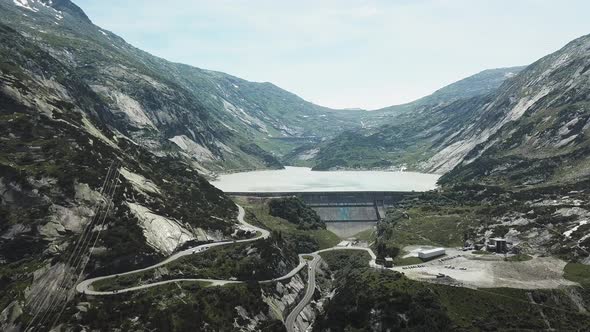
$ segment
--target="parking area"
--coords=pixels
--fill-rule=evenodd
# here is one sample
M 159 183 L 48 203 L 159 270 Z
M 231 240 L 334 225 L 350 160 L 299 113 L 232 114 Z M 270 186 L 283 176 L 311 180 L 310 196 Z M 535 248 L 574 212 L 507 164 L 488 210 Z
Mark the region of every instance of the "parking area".
M 534 257 L 529 261 L 512 262 L 504 260 L 504 255 L 480 255 L 474 254 L 469 251 L 464 252 L 453 248 L 446 248 L 446 255 L 423 263 L 409 266 L 397 266 L 390 269 L 403 273 L 411 279 L 423 281 L 434 282 L 474 288 L 508 287 L 528 289 L 551 288 L 577 284 L 563 278 L 563 268 L 567 262 L 551 257 Z M 411 246 L 403 249 L 407 254 L 403 257 L 414 257 L 419 250 L 427 247 Z

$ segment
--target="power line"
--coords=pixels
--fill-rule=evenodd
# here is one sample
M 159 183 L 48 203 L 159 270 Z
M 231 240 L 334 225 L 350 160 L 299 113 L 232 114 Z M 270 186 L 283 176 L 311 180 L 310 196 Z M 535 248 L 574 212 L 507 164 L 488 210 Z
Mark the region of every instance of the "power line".
M 63 301 L 63 305 L 60 316 L 64 309 L 72 292 L 71 291 L 75 286 L 77 281 L 80 279 L 86 265 L 89 260 L 90 252 L 86 253 L 88 251 L 90 243 L 92 243 L 92 230 L 97 226 L 93 224 L 88 233 L 88 243 L 83 243 L 79 255 L 80 259 L 77 264 L 74 264 L 73 277 L 75 277 L 79 268 L 82 267 L 78 278 L 73 279 L 73 283 L 71 283 L 72 279 L 65 281 L 69 281 L 63 287 L 66 292 L 66 296 L 64 300 L 62 300 L 56 296 L 53 299 L 48 311 L 44 314 L 43 318 L 40 322 L 41 325 L 45 322 L 45 318 L 49 313 L 53 312 L 54 304 L 58 305 Z M 106 205 L 106 210 L 101 214 L 99 213 L 97 220 L 101 220 L 101 215 L 103 216 L 99 230 L 102 228 L 107 216 L 117 187 L 118 173 L 118 164 L 115 164 L 113 175 L 109 184 L 106 189 L 107 193 L 103 206 Z M 56 299 L 59 302 L 54 303 Z
M 85 269 L 90 259 L 90 257 L 100 237 L 100 235 L 103 229 L 108 215 L 111 208 L 114 204 L 113 200 L 116 194 L 118 186 L 118 175 L 114 179 L 114 187 L 110 196 L 110 200 L 107 204 L 107 208 L 103 216 L 103 218 L 99 226 L 98 233 L 95 238 L 90 249 L 78 276 L 73 286 L 69 291 L 70 294 L 75 291 L 76 285 L 80 282 L 83 275 Z M 52 322 L 51 327 L 55 326 L 61 316 L 67 305 L 67 296 L 61 308 L 58 314 Z
M 32 307 L 36 312 L 32 319 L 29 322 L 25 330 L 26 331 L 34 324 L 37 317 L 42 312 L 48 300 L 50 300 L 49 306 L 41 318 L 40 323 L 44 322 L 47 315 L 51 310 L 55 301 L 59 300 L 59 294 L 52 297 L 51 294 L 51 290 L 57 285 L 56 292 L 68 285 L 68 274 L 67 272 L 68 266 L 72 266 L 75 274 L 80 262 L 76 263 L 78 256 L 83 254 L 86 241 L 97 220 L 100 220 L 101 212 L 105 203 L 107 202 L 110 194 L 110 188 L 112 188 L 112 182 L 115 172 L 118 172 L 118 166 L 116 161 L 112 161 L 109 167 L 100 191 L 101 196 L 107 193 L 107 199 L 99 201 L 95 209 L 94 215 L 90 222 L 85 226 L 79 238 L 64 267 L 63 276 L 52 281 L 48 288 L 48 291 L 41 295 L 41 302 L 37 301 L 37 305 Z
M 37 312 L 29 322 L 25 329 L 26 332 L 34 322 L 37 317 L 41 312 L 49 296 L 49 292 L 46 292 L 40 296 L 38 292 L 36 297 L 42 297 L 40 304 L 37 301 L 37 306 L 32 305 L 32 309 Z M 70 255 L 67 262 L 65 266 L 70 265 L 71 261 L 74 257 L 74 253 L 77 249 L 81 242 L 81 238 L 84 233 L 89 225 L 93 223 L 93 221 L 96 217 L 102 204 L 102 201 L 100 201 L 95 208 L 95 213 L 89 224 L 86 225 L 81 234 L 80 237 L 76 243 L 74 250 Z M 105 189 L 108 184 L 114 161 L 112 161 L 109 166 L 108 170 L 102 185 L 100 192 L 101 196 L 103 194 Z M 48 289 L 53 288 L 59 281 L 60 285 L 64 280 L 60 278 L 56 278 L 56 279 L 52 281 Z

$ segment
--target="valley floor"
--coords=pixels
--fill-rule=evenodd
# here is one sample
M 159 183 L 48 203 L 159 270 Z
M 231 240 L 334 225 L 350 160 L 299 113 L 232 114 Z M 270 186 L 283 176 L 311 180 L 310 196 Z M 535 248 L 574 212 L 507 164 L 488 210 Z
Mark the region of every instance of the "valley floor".
M 583 269 L 569 265 L 564 260 L 548 255 L 500 255 L 460 250 L 447 245 L 446 255 L 423 263 L 417 256 L 418 250 L 430 247 L 445 236 L 442 227 L 435 232 L 416 230 L 417 238 L 406 236 L 419 220 L 410 219 L 394 224 L 401 228 L 396 238 L 387 238 L 394 243 L 424 243 L 403 246 L 396 256 L 396 266 L 386 269 L 382 264 L 382 249 L 379 244 L 384 226 L 391 225 L 390 221 L 378 223 L 376 227 L 356 235 L 353 241 L 342 240 L 327 229 L 303 229 L 283 219 L 270 215 L 267 200 L 238 198 L 239 213 L 237 218 L 243 230 L 255 230 L 258 236 L 242 240 L 209 243 L 182 251 L 151 267 L 87 280 L 77 286 L 84 300 L 75 307 L 87 306 L 91 312 L 107 310 L 105 305 L 112 305 L 119 310 L 127 311 L 137 309 L 131 304 L 152 297 L 168 297 L 180 291 L 181 300 L 186 298 L 186 289 L 213 296 L 232 296 L 231 292 L 242 292 L 248 303 L 235 300 L 234 307 L 222 309 L 228 318 L 237 313 L 247 326 L 239 329 L 243 331 L 254 331 L 262 326 L 282 324 L 290 331 L 323 331 L 341 326 L 334 319 L 343 312 L 350 316 L 352 302 L 348 297 L 360 297 L 373 313 L 344 322 L 347 327 L 367 326 L 372 318 L 387 326 L 430 328 L 446 330 L 487 330 L 492 322 L 503 329 L 529 327 L 542 328 L 590 326 L 590 319 L 587 315 L 590 305 L 585 297 L 587 290 Z M 266 269 L 259 265 L 247 265 L 250 254 L 264 249 L 254 244 L 265 242 L 282 250 L 292 250 L 298 254 L 299 263 L 288 264 L 279 270 L 262 256 L 272 274 L 260 271 L 255 275 L 241 277 L 240 270 Z M 420 217 L 432 224 L 436 222 L 424 213 L 435 211 L 443 224 L 450 221 L 441 216 L 448 208 L 422 209 Z M 508 309 L 514 317 L 519 306 L 523 306 L 522 313 L 526 318 L 520 323 L 501 321 Z M 424 311 L 437 315 L 437 320 L 427 322 L 411 315 L 421 315 Z M 216 266 L 221 260 L 210 258 L 219 256 L 222 260 L 238 259 L 238 266 Z M 462 301 L 468 298 L 478 303 L 479 313 L 465 307 Z M 385 318 L 387 309 L 409 319 L 403 320 Z M 363 295 L 356 283 L 363 281 L 370 291 Z M 191 308 L 190 310 L 210 310 L 213 316 L 217 309 Z M 85 317 L 83 321 L 91 320 L 90 326 L 95 326 L 92 318 Z M 472 212 L 469 208 L 452 212 Z M 246 256 L 235 256 L 240 252 L 248 252 Z M 432 303 L 423 308 L 423 300 Z M 391 301 L 405 304 L 391 306 Z M 566 323 L 572 319 L 579 323 Z M 397 213 L 391 210 L 390 218 Z M 220 320 L 218 326 L 226 326 Z M 474 317 L 469 322 L 465 317 Z

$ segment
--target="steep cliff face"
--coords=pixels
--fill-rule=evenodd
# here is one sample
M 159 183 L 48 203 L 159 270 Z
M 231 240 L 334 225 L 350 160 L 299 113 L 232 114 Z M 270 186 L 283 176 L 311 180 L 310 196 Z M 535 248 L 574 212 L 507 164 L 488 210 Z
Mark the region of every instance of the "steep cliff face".
M 500 88 L 491 102 L 485 105 L 470 125 L 463 128 L 447 146 L 427 162 L 426 168 L 443 173 L 458 165 L 443 181 L 474 181 L 490 183 L 549 184 L 578 181 L 590 175 L 588 170 L 590 115 L 590 36 L 585 36 L 571 42 L 560 50 L 539 60 L 525 69 L 512 80 L 507 82 Z

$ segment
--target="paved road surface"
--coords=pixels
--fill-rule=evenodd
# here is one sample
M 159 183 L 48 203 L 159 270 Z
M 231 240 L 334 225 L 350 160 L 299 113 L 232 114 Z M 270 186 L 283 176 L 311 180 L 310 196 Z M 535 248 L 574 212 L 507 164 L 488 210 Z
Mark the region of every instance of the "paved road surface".
M 99 280 L 103 280 L 150 270 L 157 268 L 185 256 L 194 254 L 201 253 L 213 247 L 239 243 L 249 242 L 270 237 L 270 232 L 261 228 L 249 224 L 244 220 L 245 212 L 241 206 L 237 205 L 238 211 L 237 221 L 246 228 L 253 230 L 259 233 L 256 237 L 248 239 L 233 241 L 223 241 L 201 245 L 177 253 L 169 257 L 161 262 L 148 267 L 117 274 L 88 279 L 80 283 L 76 287 L 76 291 L 89 295 L 110 295 L 135 291 L 171 283 L 180 282 L 208 282 L 212 286 L 222 286 L 228 284 L 234 284 L 243 282 L 244 281 L 227 280 L 188 278 L 166 280 L 138 286 L 131 287 L 123 289 L 110 291 L 97 291 L 90 289 L 91 285 Z M 369 265 L 375 268 L 382 268 L 384 267 L 375 263 L 376 257 L 371 248 L 359 247 L 333 247 L 326 249 L 320 250 L 310 254 L 299 255 L 299 262 L 298 266 L 285 275 L 281 277 L 268 280 L 258 281 L 261 283 L 267 283 L 279 281 L 291 278 L 301 270 L 304 266 L 309 266 L 308 279 L 308 283 L 304 297 L 287 317 L 288 318 L 284 321 L 288 332 L 294 331 L 294 325 L 297 318 L 303 309 L 311 300 L 315 291 L 316 285 L 315 277 L 316 269 L 321 259 L 318 253 L 337 250 L 363 250 L 368 252 L 371 257 Z M 308 255 L 314 258 L 310 261 L 306 261 L 302 256 Z
M 93 283 L 98 281 L 150 270 L 157 268 L 185 256 L 206 251 L 213 247 L 237 243 L 249 242 L 270 237 L 270 232 L 261 228 L 249 224 L 244 220 L 245 212 L 241 206 L 237 205 L 238 209 L 238 214 L 237 218 L 238 222 L 246 228 L 256 231 L 260 234 L 253 238 L 234 241 L 224 241 L 206 244 L 184 250 L 177 253 L 158 263 L 148 267 L 134 270 L 122 273 L 105 276 L 88 279 L 83 281 L 75 287 L 78 292 L 90 295 L 108 295 L 138 290 L 174 282 L 191 281 L 202 281 L 213 282 L 213 285 L 219 286 L 231 283 L 236 283 L 236 281 L 226 280 L 196 279 L 176 279 L 164 281 L 113 291 L 101 292 L 88 289 Z M 293 275 L 299 271 L 297 270 Z
M 268 231 L 249 224 L 244 220 L 245 212 L 243 208 L 238 205 L 238 214 L 237 219 L 244 227 L 258 232 L 258 236 L 248 239 L 233 241 L 224 241 L 206 244 L 191 248 L 177 253 L 169 257 L 161 262 L 148 267 L 118 274 L 88 279 L 82 282 L 75 287 L 78 292 L 90 295 L 110 295 L 134 291 L 176 282 L 193 282 L 200 281 L 210 283 L 210 286 L 222 286 L 228 284 L 234 284 L 244 282 L 233 280 L 201 279 L 176 279 L 168 280 L 112 291 L 94 291 L 89 288 L 94 282 L 120 276 L 132 274 L 157 268 L 180 258 L 189 255 L 203 252 L 213 247 L 239 243 L 249 242 L 267 238 L 271 235 Z M 349 247 L 337 246 L 330 248 L 320 250 L 310 254 L 299 255 L 299 265 L 284 276 L 268 280 L 258 281 L 261 283 L 269 283 L 288 279 L 294 276 L 305 266 L 309 266 L 308 279 L 308 283 L 305 294 L 303 298 L 286 318 L 285 323 L 288 332 L 295 332 L 295 321 L 305 307 L 311 300 L 315 291 L 316 286 L 315 275 L 317 267 L 321 259 L 318 253 L 337 250 L 362 250 L 367 251 L 371 258 L 369 266 L 374 268 L 383 269 L 382 265 L 376 264 L 376 256 L 370 248 L 362 247 Z M 307 261 L 302 257 L 306 255 L 314 257 L 311 261 Z
M 360 247 L 333 247 L 317 251 L 309 255 L 313 257 L 312 261 L 308 263 L 309 267 L 308 274 L 308 285 L 306 289 L 306 293 L 303 298 L 286 318 L 285 323 L 288 332 L 295 332 L 295 321 L 303 309 L 311 300 L 315 290 L 316 285 L 315 278 L 316 269 L 321 259 L 318 253 L 339 250 L 363 250 L 368 252 L 371 258 L 368 266 L 375 268 L 383 268 L 383 266 L 376 263 L 376 256 L 370 248 Z M 300 255 L 301 260 L 303 255 Z
M 295 332 L 295 322 L 297 318 L 306 305 L 310 302 L 312 298 L 316 288 L 315 275 L 317 266 L 321 259 L 321 257 L 316 253 L 310 254 L 314 259 L 308 262 L 309 269 L 308 270 L 308 283 L 305 294 L 303 298 L 291 312 L 287 317 L 285 321 L 285 325 L 288 332 Z

